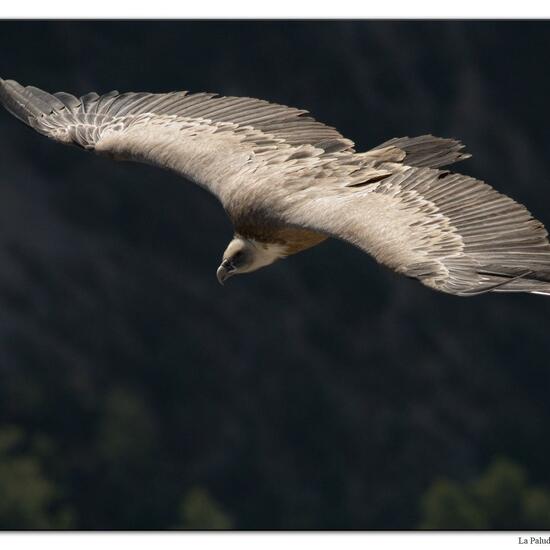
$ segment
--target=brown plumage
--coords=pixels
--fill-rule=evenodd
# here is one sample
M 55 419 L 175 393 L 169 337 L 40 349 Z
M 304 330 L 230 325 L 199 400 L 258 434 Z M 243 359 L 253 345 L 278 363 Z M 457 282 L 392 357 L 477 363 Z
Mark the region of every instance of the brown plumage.
M 279 244 L 284 246 L 285 255 L 292 255 L 305 250 L 319 244 L 328 238 L 327 236 L 313 231 L 289 227 L 282 227 L 264 226 L 260 223 L 256 224 L 249 224 L 245 223 L 234 225 L 236 234 L 247 239 L 251 239 L 267 245 L 272 244 Z

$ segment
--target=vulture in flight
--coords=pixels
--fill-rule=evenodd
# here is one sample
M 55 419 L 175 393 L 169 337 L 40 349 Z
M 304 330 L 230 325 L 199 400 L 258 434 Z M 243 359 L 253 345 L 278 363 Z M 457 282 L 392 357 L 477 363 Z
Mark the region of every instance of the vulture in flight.
M 234 226 L 235 234 L 225 251 L 217 275 L 220 284 L 233 275 L 252 272 L 333 237 L 347 241 L 373 256 L 377 261 L 436 290 L 460 296 L 471 296 L 493 291 L 550 294 L 550 245 L 545 227 L 524 207 L 475 178 L 451 172 L 443 168 L 468 157 L 459 141 L 430 136 L 394 138 L 366 152 L 356 153 L 353 143 L 334 128 L 317 121 L 302 110 L 247 97 L 223 97 L 210 93 L 189 93 L 185 91 L 166 93 L 89 93 L 79 98 L 64 92 L 50 94 L 38 88 L 0 79 L 0 101 L 8 111 L 38 132 L 54 140 L 122 160 L 141 161 L 174 171 L 216 195 Z

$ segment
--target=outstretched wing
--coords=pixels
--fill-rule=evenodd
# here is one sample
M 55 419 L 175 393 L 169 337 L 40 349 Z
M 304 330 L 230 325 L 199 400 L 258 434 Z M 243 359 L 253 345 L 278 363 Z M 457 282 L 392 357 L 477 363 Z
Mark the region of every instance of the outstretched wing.
M 466 296 L 493 290 L 550 293 L 550 246 L 544 226 L 531 215 L 524 206 L 497 192 L 487 184 L 466 176 L 427 168 L 405 168 L 401 173 L 397 173 L 379 182 L 362 187 L 340 188 L 321 194 L 310 188 L 284 213 L 287 223 L 340 238 L 356 245 L 399 273 L 416 278 L 426 285 L 444 292 Z
M 380 170 L 378 166 L 384 162 L 400 163 L 415 166 L 439 166 L 467 158 L 458 141 L 430 136 L 393 139 L 366 153 L 355 154 L 353 142 L 345 138 L 335 129 L 308 117 L 306 111 L 251 98 L 223 97 L 208 93 L 190 94 L 184 91 L 160 94 L 111 92 L 101 96 L 92 92 L 79 98 L 63 92 L 51 94 L 32 86 L 24 87 L 14 81 L 0 79 L 0 102 L 15 116 L 45 136 L 60 142 L 74 145 L 119 159 L 141 161 L 176 171 L 215 194 L 234 220 L 275 198 L 290 192 L 285 183 L 299 178 L 304 185 L 317 186 L 325 180 L 337 181 L 344 185 L 376 181 L 391 174 L 394 168 Z
M 472 178 L 422 167 L 439 167 L 465 158 L 459 142 L 426 136 L 394 139 L 366 153 L 354 154 L 353 143 L 334 129 L 306 116 L 307 112 L 250 98 L 220 97 L 213 94 L 178 92 L 163 94 L 111 92 L 102 96 L 92 93 L 79 98 L 62 92 L 53 94 L 0 79 L 0 100 L 10 112 L 37 131 L 53 139 L 123 159 L 142 161 L 177 171 L 215 194 L 235 219 L 243 216 L 248 224 L 255 220 L 304 228 L 347 240 L 372 254 L 378 261 L 435 289 L 459 295 L 470 295 L 491 290 L 550 293 L 550 247 L 544 227 L 522 206 Z
M 0 80 L 0 101 L 15 116 L 39 132 L 52 139 L 123 159 L 142 161 L 175 170 L 205 187 L 218 196 L 228 192 L 228 185 L 243 171 L 253 155 L 310 146 L 327 154 L 343 151 L 353 152 L 353 142 L 343 137 L 336 129 L 316 121 L 305 111 L 250 98 L 234 97 L 222 97 L 208 93 L 191 94 L 185 91 L 160 94 L 146 93 L 120 93 L 116 91 L 100 96 L 93 92 L 79 98 L 63 92 L 50 94 L 32 86 L 24 87 L 13 80 Z

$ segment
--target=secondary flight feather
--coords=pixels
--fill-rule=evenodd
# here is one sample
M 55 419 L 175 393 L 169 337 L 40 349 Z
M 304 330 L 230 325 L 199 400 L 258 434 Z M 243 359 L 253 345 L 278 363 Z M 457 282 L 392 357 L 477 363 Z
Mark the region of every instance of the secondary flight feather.
M 250 98 L 220 96 L 208 93 L 173 92 L 164 94 L 111 92 L 103 95 L 89 93 L 79 98 L 65 92 L 52 93 L 0 78 L 0 101 L 10 113 L 38 132 L 54 140 L 118 159 L 144 162 L 175 171 L 217 196 L 234 225 L 235 235 L 226 250 L 216 276 L 221 283 L 233 275 L 251 272 L 318 244 L 330 237 L 342 239 L 372 255 L 377 261 L 436 290 L 461 296 L 471 296 L 493 291 L 550 294 L 550 245 L 545 227 L 522 206 L 481 181 L 442 168 L 468 157 L 459 141 L 429 136 L 394 138 L 364 153 L 355 152 L 354 143 L 333 128 L 311 118 L 306 111 Z

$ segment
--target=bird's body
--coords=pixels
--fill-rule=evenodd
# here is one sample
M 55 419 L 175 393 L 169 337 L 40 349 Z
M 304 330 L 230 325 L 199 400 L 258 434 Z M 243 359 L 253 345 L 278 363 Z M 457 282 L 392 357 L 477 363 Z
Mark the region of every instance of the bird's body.
M 165 94 L 133 93 L 88 94 L 80 98 L 64 93 L 50 94 L 36 88 L 0 79 L 0 100 L 10 112 L 37 131 L 57 141 L 78 146 L 116 159 L 141 161 L 175 171 L 213 193 L 222 204 L 234 226 L 236 235 L 226 251 L 217 275 L 221 282 L 233 274 L 250 272 L 311 247 L 330 237 L 343 239 L 371 254 L 380 262 L 437 290 L 465 297 L 495 290 L 550 294 L 550 246 L 545 228 L 522 206 L 476 179 L 440 169 L 467 157 L 458 141 L 430 136 L 393 139 L 365 153 L 356 153 L 353 143 L 334 129 L 306 116 L 307 112 L 254 99 L 176 92 Z

